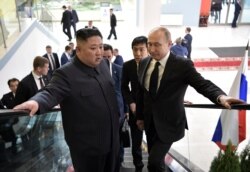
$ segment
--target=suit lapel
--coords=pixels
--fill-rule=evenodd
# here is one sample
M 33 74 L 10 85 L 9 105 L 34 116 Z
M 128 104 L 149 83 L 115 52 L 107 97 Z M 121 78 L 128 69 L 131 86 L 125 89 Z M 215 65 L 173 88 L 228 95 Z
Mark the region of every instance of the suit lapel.
M 145 77 L 146 72 L 150 63 L 150 62 L 152 59 L 153 58 L 149 57 L 147 58 L 143 61 L 141 62 L 143 63 L 140 63 L 138 74 L 139 78 L 138 78 L 141 85 L 144 87 Z

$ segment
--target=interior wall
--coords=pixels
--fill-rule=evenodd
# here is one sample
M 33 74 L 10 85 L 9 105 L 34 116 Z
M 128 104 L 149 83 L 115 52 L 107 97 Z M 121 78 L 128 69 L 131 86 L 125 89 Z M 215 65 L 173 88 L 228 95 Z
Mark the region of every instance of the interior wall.
M 199 16 L 200 12 L 201 0 L 194 0 L 190 1 L 182 0 L 162 0 L 162 5 L 161 12 L 164 16 L 164 14 L 177 15 L 179 14 L 182 15 L 182 25 L 185 26 L 198 26 L 199 22 Z

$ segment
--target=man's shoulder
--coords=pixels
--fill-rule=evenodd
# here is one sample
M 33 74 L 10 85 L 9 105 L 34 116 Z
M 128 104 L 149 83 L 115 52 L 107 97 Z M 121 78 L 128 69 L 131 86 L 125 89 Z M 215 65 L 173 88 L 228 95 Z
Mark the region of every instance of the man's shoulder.
M 3 99 L 8 98 L 12 96 L 12 92 L 9 92 L 3 95 Z
M 123 67 L 132 65 L 136 63 L 135 60 L 136 59 L 132 59 L 130 60 L 129 60 L 125 62 L 124 61 Z

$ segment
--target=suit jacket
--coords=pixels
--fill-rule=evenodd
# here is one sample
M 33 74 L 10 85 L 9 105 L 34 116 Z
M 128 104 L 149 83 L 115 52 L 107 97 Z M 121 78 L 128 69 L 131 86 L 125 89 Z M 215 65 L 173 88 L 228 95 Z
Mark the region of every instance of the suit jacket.
M 72 15 L 70 11 L 66 10 L 65 10 L 62 15 L 61 24 L 62 22 L 63 26 L 67 27 L 65 26 L 71 26 L 71 21 Z
M 183 102 L 186 90 L 189 85 L 195 88 L 198 93 L 202 94 L 213 102 L 217 104 L 217 97 L 222 94 L 225 95 L 223 91 L 210 81 L 203 78 L 195 69 L 192 61 L 188 59 L 181 57 L 177 57 L 171 53 L 165 67 L 155 99 L 152 98 L 149 93 L 144 86 L 145 73 L 147 69 L 152 58 L 150 57 L 142 60 L 140 64 L 139 71 L 139 87 L 137 101 L 137 116 L 139 120 L 144 120 L 144 125 L 146 132 L 147 132 L 152 121 L 153 122 L 158 136 L 160 140 L 166 143 L 170 143 L 176 141 L 180 139 L 184 136 L 184 131 L 187 121 Z
M 111 66 L 112 74 L 113 83 L 115 87 L 115 91 L 118 104 L 119 111 L 120 117 L 119 119 L 120 123 L 122 122 L 125 117 L 125 115 L 124 113 L 126 108 L 125 107 L 123 98 L 121 90 L 122 74 L 122 67 L 118 65 L 113 63 L 110 63 L 111 62 L 107 59 L 104 59 L 108 65 L 109 68 L 110 66 L 110 64 L 113 66 Z
M 128 105 L 132 103 L 136 103 L 136 96 L 138 83 L 137 66 L 136 61 L 133 59 L 128 61 L 123 64 L 122 79 L 122 83 L 121 85 L 123 97 L 124 97 L 125 101 Z M 130 87 L 129 88 L 129 83 L 132 86 Z
M 8 108 L 6 109 L 13 109 L 13 108 L 15 105 L 15 101 L 14 100 L 15 98 L 12 92 L 10 92 L 8 93 L 3 95 L 3 96 L 1 100 L 2 104 Z
M 121 89 L 122 75 L 122 67 L 116 64 L 112 63 L 112 77 L 114 81 L 116 95 L 118 103 L 119 110 L 120 114 L 120 123 L 122 122 L 125 117 L 124 111 L 125 113 L 125 107 L 123 98 Z
M 110 25 L 111 27 L 115 27 L 117 23 L 116 17 L 113 13 L 110 17 Z
M 79 20 L 76 10 L 72 9 L 71 14 L 71 22 L 75 23 L 79 22 Z
M 64 53 L 66 52 L 64 52 L 61 57 L 61 66 L 65 64 L 70 61 L 66 54 Z
M 123 62 L 124 63 L 123 59 L 121 55 L 117 55 L 113 63 L 117 64 L 118 65 L 123 66 Z
M 46 112 L 59 103 L 61 108 L 62 118 L 66 141 L 70 148 L 86 152 L 87 155 L 95 154 L 107 154 L 109 151 L 118 153 L 119 147 L 119 114 L 114 85 L 106 63 L 103 60 L 95 69 L 87 66 L 80 61 L 77 57 L 73 58 L 71 63 L 68 63 L 55 71 L 51 80 L 44 90 L 35 95 L 32 99 L 38 101 L 40 113 L 44 113 Z
M 183 45 L 187 48 L 188 52 L 191 52 L 192 48 L 192 35 L 188 33 L 188 34 L 185 35 L 184 38 L 186 40 L 186 44 Z
M 31 73 L 24 78 L 19 82 L 18 87 L 16 92 L 15 101 L 15 105 L 17 105 L 24 102 L 28 100 L 38 92 L 38 88 L 35 81 L 31 71 Z M 48 78 L 44 76 L 43 79 L 43 80 L 46 86 L 48 83 Z
M 52 52 L 55 63 L 55 69 L 54 70 L 60 67 L 59 59 L 57 53 L 53 53 Z M 52 74 L 53 72 L 51 65 L 51 63 L 49 63 L 49 73 Z M 46 58 L 49 60 L 48 54 L 47 53 L 42 56 Z

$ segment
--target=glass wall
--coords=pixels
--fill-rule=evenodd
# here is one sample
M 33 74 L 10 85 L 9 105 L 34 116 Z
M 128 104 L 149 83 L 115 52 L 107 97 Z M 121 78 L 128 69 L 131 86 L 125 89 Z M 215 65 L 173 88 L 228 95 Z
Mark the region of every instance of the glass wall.
M 212 0 L 211 5 L 211 10 L 209 18 L 209 23 L 212 24 L 228 24 L 232 23 L 234 15 L 235 5 L 234 0 Z M 250 0 L 246 0 L 242 1 L 242 8 L 238 21 L 238 23 L 243 24 L 250 23 Z

